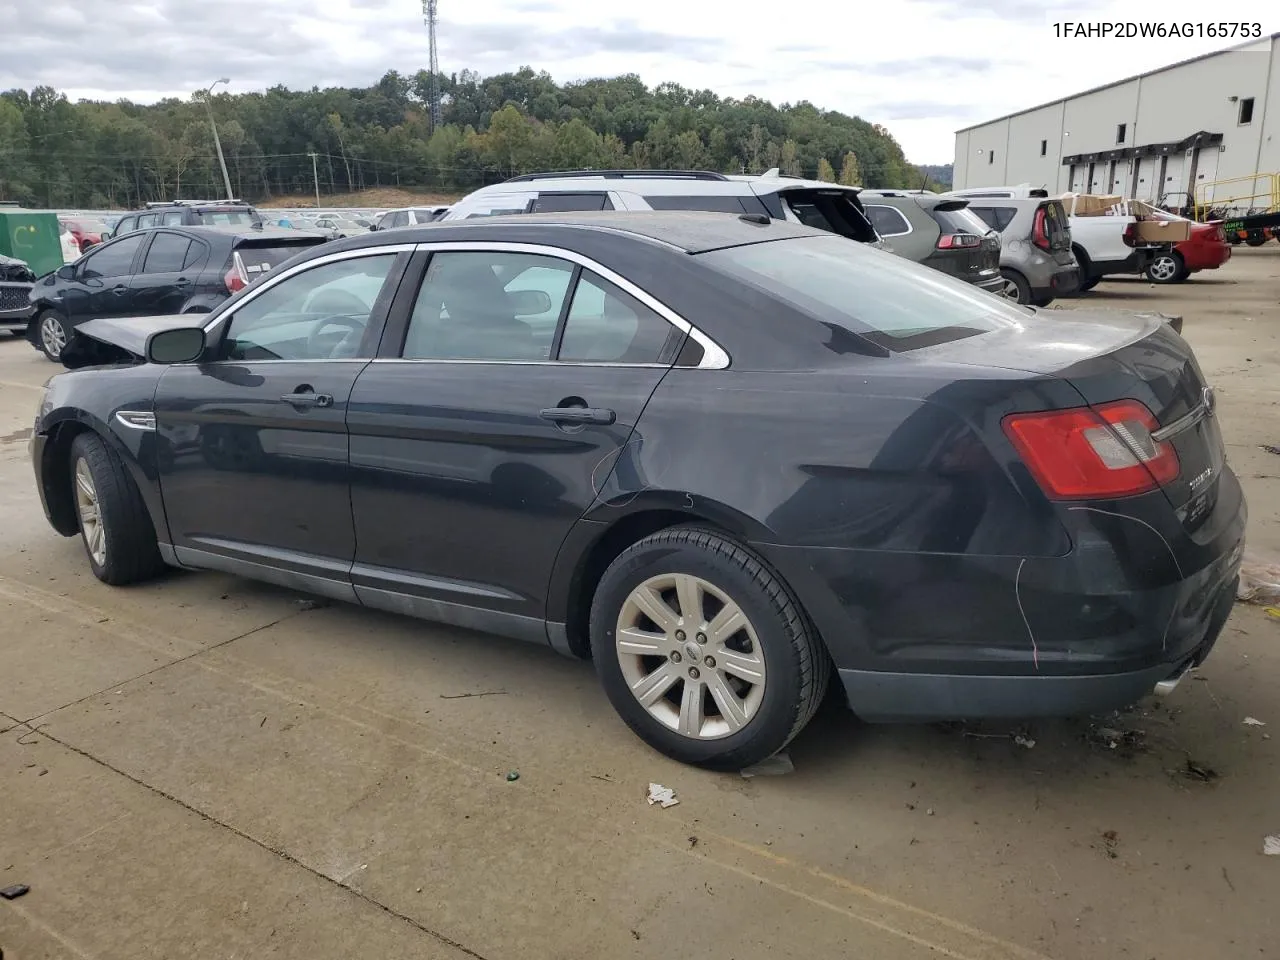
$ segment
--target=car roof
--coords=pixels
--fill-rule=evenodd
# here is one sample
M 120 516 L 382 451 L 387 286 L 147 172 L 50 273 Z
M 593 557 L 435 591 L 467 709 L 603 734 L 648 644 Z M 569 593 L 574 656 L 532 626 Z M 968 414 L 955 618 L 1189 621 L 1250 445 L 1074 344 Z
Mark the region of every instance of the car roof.
M 442 242 L 448 240 L 510 241 L 518 238 L 519 242 L 540 242 L 528 239 L 533 234 L 544 234 L 544 242 L 555 246 L 559 237 L 569 241 L 569 236 L 603 232 L 615 235 L 628 235 L 640 241 L 655 243 L 690 254 L 760 242 L 807 236 L 830 236 L 830 233 L 790 222 L 734 214 L 693 211 L 603 211 L 599 212 L 526 214 L 445 221 L 399 229 L 390 234 L 380 233 L 335 242 L 330 248 L 412 242 Z
M 649 176 L 643 174 L 623 176 L 588 171 L 564 176 L 546 175 L 531 179 L 517 178 L 479 188 L 454 204 L 461 207 L 471 200 L 503 195 L 549 192 L 590 192 L 613 191 L 660 195 L 694 195 L 747 196 L 774 193 L 798 189 L 819 189 L 858 193 L 863 188 L 770 173 L 762 175 L 717 175 L 681 176 L 679 171 Z
M 174 232 L 195 237 L 206 237 L 229 238 L 242 237 L 270 239 L 274 238 L 287 239 L 302 237 L 313 237 L 324 240 L 323 234 L 269 226 L 257 227 L 245 224 L 207 225 L 173 225 L 157 225 L 143 228 L 125 235 L 144 235 L 151 232 Z

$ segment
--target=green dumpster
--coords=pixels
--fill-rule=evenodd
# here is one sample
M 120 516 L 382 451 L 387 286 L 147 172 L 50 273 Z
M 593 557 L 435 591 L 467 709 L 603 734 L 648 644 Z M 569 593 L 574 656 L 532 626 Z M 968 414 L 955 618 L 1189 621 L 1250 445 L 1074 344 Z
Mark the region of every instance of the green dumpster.
M 54 213 L 16 208 L 0 207 L 0 254 L 24 260 L 37 276 L 41 277 L 63 265 L 58 219 Z

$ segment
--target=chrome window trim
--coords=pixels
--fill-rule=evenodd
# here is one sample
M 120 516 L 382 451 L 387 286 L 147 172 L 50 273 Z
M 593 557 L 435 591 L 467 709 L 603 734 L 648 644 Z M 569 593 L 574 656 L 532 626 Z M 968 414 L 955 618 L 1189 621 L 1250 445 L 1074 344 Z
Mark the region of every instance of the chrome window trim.
M 694 369 L 726 369 L 730 363 L 729 355 L 712 339 L 688 321 L 639 286 L 589 257 L 568 249 L 541 244 L 500 241 L 435 241 L 419 243 L 416 249 L 423 252 L 484 252 L 517 253 L 546 256 L 565 260 L 590 270 L 629 294 L 693 339 L 703 350 L 703 357 Z M 530 362 L 575 365 L 575 361 L 549 361 Z M 496 361 L 461 361 L 445 360 L 441 362 L 478 362 L 487 363 Z M 608 364 L 620 366 L 641 366 L 650 364 Z
M 1151 432 L 1152 439 L 1158 443 L 1171 439 L 1194 426 L 1211 415 L 1207 404 L 1201 403 L 1184 416 L 1161 428 Z
M 478 365 L 543 366 L 562 368 L 569 367 L 607 367 L 667 369 L 672 365 L 660 363 L 629 363 L 613 361 L 571 361 L 549 360 L 505 360 L 438 358 L 375 358 L 371 363 L 388 364 L 445 364 Z M 261 362 L 280 362 L 278 361 L 257 361 Z
M 233 318 L 236 312 L 278 284 L 307 270 L 332 263 L 369 256 L 413 252 L 417 246 L 413 244 L 390 244 L 382 246 L 365 247 L 328 254 L 305 261 L 279 273 L 269 274 L 260 287 L 246 292 L 244 297 L 220 313 L 215 313 L 212 318 L 204 327 L 206 334 L 229 317 Z M 300 362 L 298 361 L 269 361 L 273 362 Z
M 893 211 L 907 226 L 907 230 L 894 233 L 886 233 L 880 232 L 874 221 L 871 221 L 872 225 L 880 236 L 886 238 L 902 236 L 908 235 L 914 231 L 914 227 L 909 218 L 897 208 L 888 204 L 867 202 L 867 199 L 863 199 L 863 205 L 867 211 L 867 217 L 870 221 L 870 208 L 877 207 Z

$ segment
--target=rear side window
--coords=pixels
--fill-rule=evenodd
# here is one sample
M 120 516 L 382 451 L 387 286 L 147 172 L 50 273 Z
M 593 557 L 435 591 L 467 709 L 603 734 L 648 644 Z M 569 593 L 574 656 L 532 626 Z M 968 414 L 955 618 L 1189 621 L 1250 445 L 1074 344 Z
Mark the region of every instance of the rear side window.
M 141 272 L 145 274 L 169 273 L 182 271 L 191 243 L 189 239 L 180 235 L 166 232 L 161 232 L 154 235 L 151 245 L 147 252 Z
M 877 232 L 883 237 L 903 235 L 911 232 L 911 225 L 904 215 L 897 209 L 891 206 L 866 204 L 865 209 Z
M 196 270 L 203 269 L 208 256 L 209 250 L 208 246 L 202 241 L 192 241 L 182 264 L 182 270 Z
M 783 300 L 832 328 L 832 344 L 838 341 L 837 330 L 849 331 L 885 349 L 898 352 L 981 334 L 1025 321 L 1030 312 L 980 290 L 968 283 L 909 260 L 832 237 L 803 237 L 727 248 L 698 255 L 699 261 L 773 297 Z
M 929 213 L 945 234 L 975 234 L 981 237 L 990 231 L 991 227 L 967 207 L 956 209 L 934 209 Z
M 632 363 L 657 363 L 668 357 L 667 348 L 674 350 L 676 341 L 684 334 L 658 314 L 613 284 L 584 269 L 576 286 L 557 359 L 572 362 Z
M 1016 214 L 1016 209 L 1009 207 L 979 207 L 971 206 L 967 208 L 991 228 L 1003 232 L 1013 220 Z
M 768 215 L 768 210 L 757 197 L 711 195 L 673 196 L 663 195 L 661 196 L 645 196 L 644 200 L 653 210 L 682 210 L 739 214 L 747 213 Z
M 612 210 L 614 207 L 605 193 L 543 193 L 536 198 L 531 209 L 532 213 Z
M 160 221 L 162 225 L 182 225 L 184 220 L 184 214 L 180 211 L 164 213 Z

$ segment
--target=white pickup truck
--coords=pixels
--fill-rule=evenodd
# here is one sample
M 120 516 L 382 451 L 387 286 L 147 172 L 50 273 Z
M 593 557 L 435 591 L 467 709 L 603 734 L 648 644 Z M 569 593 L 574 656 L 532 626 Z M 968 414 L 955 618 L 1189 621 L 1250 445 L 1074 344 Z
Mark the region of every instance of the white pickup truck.
M 1137 237 L 1137 218 L 1122 212 L 1085 216 L 1074 215 L 1076 195 L 1066 194 L 1059 198 L 1067 211 L 1073 252 L 1080 268 L 1081 290 L 1091 290 L 1105 275 L 1135 275 L 1143 274 L 1160 249 L 1160 245 L 1141 243 Z M 1016 186 L 973 188 L 951 191 L 950 195 L 971 199 L 1049 197 L 1049 191 L 1024 184 Z

